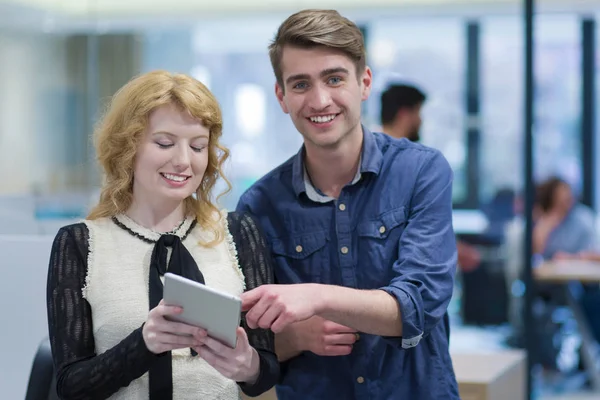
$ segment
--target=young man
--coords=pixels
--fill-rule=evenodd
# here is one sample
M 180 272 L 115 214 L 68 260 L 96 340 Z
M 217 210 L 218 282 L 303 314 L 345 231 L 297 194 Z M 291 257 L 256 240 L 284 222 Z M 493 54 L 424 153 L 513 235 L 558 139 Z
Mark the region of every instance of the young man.
M 453 371 L 443 318 L 451 297 L 456 263 L 456 248 L 452 226 L 452 172 L 448 163 L 438 151 L 413 143 L 370 132 L 360 124 L 361 104 L 370 94 L 373 73 L 366 65 L 364 40 L 358 27 L 335 11 L 305 10 L 290 16 L 280 27 L 270 48 L 270 55 L 276 78 L 275 92 L 283 111 L 288 114 L 305 141 L 298 154 L 263 177 L 241 197 L 238 208 L 258 216 L 274 256 L 277 285 L 267 285 L 245 293 L 242 299 L 248 325 L 270 328 L 277 334 L 276 347 L 282 366 L 283 378 L 277 388 L 278 399 L 458 399 L 457 385 Z
M 381 95 L 380 111 L 382 129 L 384 133 L 396 138 L 405 138 L 411 141 L 416 142 L 420 141 L 420 129 L 422 124 L 421 109 L 427 98 L 426 94 L 421 90 L 415 86 L 404 84 L 392 84 Z M 481 257 L 478 250 L 473 246 L 461 240 L 457 240 L 458 266 L 463 272 L 469 272 L 474 270 L 480 265 Z

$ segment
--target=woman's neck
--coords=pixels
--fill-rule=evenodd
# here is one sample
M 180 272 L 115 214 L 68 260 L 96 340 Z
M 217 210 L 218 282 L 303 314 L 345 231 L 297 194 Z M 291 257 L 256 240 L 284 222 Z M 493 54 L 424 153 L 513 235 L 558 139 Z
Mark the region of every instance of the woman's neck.
M 184 206 L 183 202 L 177 205 L 160 207 L 149 207 L 148 204 L 141 204 L 135 200 L 125 214 L 139 225 L 156 232 L 169 232 L 177 228 L 185 217 Z

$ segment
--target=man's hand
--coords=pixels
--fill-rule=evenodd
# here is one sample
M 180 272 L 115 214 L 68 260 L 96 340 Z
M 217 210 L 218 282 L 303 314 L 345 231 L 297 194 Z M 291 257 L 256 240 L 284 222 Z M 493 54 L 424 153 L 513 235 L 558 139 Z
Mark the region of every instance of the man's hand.
M 303 321 L 295 323 L 286 328 L 282 334 L 291 338 L 298 350 L 305 351 L 310 351 L 321 356 L 341 356 L 350 354 L 354 344 L 358 338 L 356 330 L 336 323 L 317 316 L 315 316 Z
M 322 296 L 319 290 L 319 285 L 313 284 L 296 284 L 292 285 L 263 285 L 242 294 L 242 310 L 247 311 L 246 318 L 248 326 L 252 329 L 259 327 L 265 329 L 270 329 L 275 333 L 279 333 L 292 323 L 305 320 L 317 314 Z
M 470 272 L 474 270 L 478 267 L 481 262 L 481 257 L 478 250 L 473 246 L 461 241 L 457 241 L 458 265 L 460 269 L 464 272 Z

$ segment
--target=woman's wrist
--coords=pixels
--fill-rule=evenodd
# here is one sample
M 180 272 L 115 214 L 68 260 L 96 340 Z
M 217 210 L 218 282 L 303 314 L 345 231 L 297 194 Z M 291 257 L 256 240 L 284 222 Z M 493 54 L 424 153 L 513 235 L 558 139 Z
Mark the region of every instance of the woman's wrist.
M 251 357 L 250 364 L 248 372 L 248 376 L 243 382 L 247 384 L 251 385 L 255 384 L 259 377 L 260 373 L 260 357 L 257 351 L 251 346 Z

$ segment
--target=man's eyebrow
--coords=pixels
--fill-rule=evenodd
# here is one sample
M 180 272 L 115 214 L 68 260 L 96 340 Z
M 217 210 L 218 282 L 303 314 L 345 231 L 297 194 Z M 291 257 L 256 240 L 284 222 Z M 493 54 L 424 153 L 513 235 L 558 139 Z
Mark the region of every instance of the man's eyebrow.
M 287 85 L 288 84 L 294 81 L 301 80 L 306 80 L 310 79 L 310 75 L 306 74 L 295 74 L 297 75 L 293 75 L 289 76 L 286 80 Z
M 320 72 L 320 77 L 324 77 L 330 75 L 338 73 L 349 74 L 349 72 L 346 68 L 340 67 L 337 67 L 333 68 L 329 68 L 324 70 Z M 294 81 L 301 80 L 309 80 L 311 75 L 302 73 L 303 74 L 298 74 L 289 76 L 286 80 L 287 85 L 288 84 Z
M 345 74 L 349 74 L 349 72 L 346 68 L 340 67 L 334 67 L 336 68 L 331 68 L 323 70 L 320 74 L 321 77 L 324 77 L 330 75 L 341 73 Z

